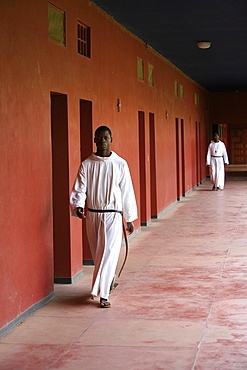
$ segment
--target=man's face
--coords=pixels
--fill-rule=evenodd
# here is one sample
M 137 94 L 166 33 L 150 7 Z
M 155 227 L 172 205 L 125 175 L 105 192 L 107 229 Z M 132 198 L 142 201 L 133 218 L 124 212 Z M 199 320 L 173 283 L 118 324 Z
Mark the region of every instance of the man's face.
M 96 133 L 94 140 L 95 143 L 97 148 L 97 152 L 109 151 L 110 149 L 110 145 L 112 141 L 112 138 L 109 132 L 110 131 L 105 130 L 104 131 L 100 131 Z
M 219 140 L 219 135 L 215 134 L 214 137 L 214 142 L 218 142 Z

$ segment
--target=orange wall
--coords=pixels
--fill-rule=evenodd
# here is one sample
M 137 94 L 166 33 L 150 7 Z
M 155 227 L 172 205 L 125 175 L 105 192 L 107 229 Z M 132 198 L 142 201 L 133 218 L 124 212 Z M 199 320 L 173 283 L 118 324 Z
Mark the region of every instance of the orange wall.
M 71 190 L 80 161 L 80 99 L 92 101 L 93 130 L 100 125 L 109 125 L 113 133 L 112 149 L 128 161 L 132 176 L 139 210 L 141 206 L 139 146 L 138 111 L 143 111 L 145 118 L 145 152 L 144 165 L 146 169 L 146 203 L 145 215 L 147 224 L 151 220 L 149 123 L 148 118 L 150 112 L 154 114 L 155 131 L 157 215 L 177 200 L 176 147 L 176 118 L 184 120 L 184 152 L 185 166 L 184 193 L 190 190 L 197 184 L 196 171 L 196 137 L 195 122 L 200 123 L 201 171 L 201 181 L 206 177 L 205 156 L 208 128 L 207 93 L 177 69 L 87 0 L 56 0 L 51 3 L 66 11 L 66 48 L 48 39 L 48 2 L 41 0 L 28 0 L 21 4 L 17 1 L 1 1 L 0 10 L 4 16 L 1 21 L 2 52 L 0 56 L 1 72 L 0 148 L 1 182 L 1 253 L 0 328 L 5 326 L 33 305 L 45 298 L 53 291 L 54 268 L 53 237 L 52 162 L 51 115 L 50 92 L 64 94 L 67 98 L 68 129 L 67 134 L 67 148 L 68 178 L 64 180 Z M 72 277 L 82 270 L 82 233 L 80 220 L 69 217 L 68 205 L 61 217 L 61 234 L 65 228 L 70 231 L 70 238 L 62 248 L 67 259 L 59 267 L 59 276 Z M 77 54 L 76 28 L 78 19 L 90 26 L 92 31 L 92 54 L 90 60 Z M 137 57 L 144 59 L 145 79 L 142 83 L 137 80 Z M 147 85 L 147 67 L 149 62 L 154 68 L 154 88 Z M 184 87 L 184 100 L 174 96 L 174 80 Z M 200 107 L 196 106 L 194 100 L 195 93 L 200 94 Z M 121 99 L 121 113 L 117 109 L 117 99 Z M 136 223 L 136 230 L 140 225 L 140 218 Z M 66 146 L 61 146 L 61 150 L 66 150 Z M 166 120 L 165 111 L 169 114 Z

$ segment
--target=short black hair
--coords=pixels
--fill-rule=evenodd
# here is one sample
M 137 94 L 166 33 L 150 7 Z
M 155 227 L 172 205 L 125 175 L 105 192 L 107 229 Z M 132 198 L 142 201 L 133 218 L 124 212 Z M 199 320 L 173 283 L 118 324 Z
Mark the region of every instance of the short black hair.
M 108 131 L 111 137 L 112 135 L 110 128 L 106 126 L 99 126 L 95 131 L 95 135 L 96 137 L 97 133 L 104 131 Z

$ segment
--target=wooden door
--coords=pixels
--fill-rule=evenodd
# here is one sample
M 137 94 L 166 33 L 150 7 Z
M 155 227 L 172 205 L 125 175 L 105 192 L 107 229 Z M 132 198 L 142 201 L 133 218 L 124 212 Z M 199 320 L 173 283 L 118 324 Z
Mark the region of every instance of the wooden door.
M 142 111 L 138 111 L 139 134 L 139 153 L 140 175 L 140 210 L 141 226 L 147 226 L 147 201 L 146 196 L 147 192 L 146 169 L 146 161 L 147 163 L 146 154 L 146 149 L 145 140 L 146 136 L 145 117 L 145 113 Z
M 156 179 L 157 181 L 156 164 L 156 146 L 155 133 L 156 135 L 155 128 L 155 118 L 154 113 L 149 112 L 149 124 L 150 146 L 150 185 L 151 213 L 151 218 L 153 219 L 157 218 L 158 213 L 157 208 L 157 186 Z
M 80 99 L 79 103 L 80 113 L 80 141 L 81 161 L 85 160 L 93 151 L 93 134 L 92 111 L 92 102 L 84 99 Z M 89 243 L 87 237 L 86 226 L 86 222 L 82 221 L 82 247 L 83 261 L 83 265 L 92 265 L 94 264 L 91 253 Z
M 234 164 L 247 164 L 247 129 L 233 129 L 232 128 L 230 137 L 231 147 L 231 163 Z

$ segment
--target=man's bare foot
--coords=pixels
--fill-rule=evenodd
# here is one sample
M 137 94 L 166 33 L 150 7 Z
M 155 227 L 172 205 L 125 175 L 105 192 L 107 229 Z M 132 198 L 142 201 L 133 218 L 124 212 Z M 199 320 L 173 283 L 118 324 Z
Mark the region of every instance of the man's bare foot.
M 91 300 L 94 300 L 95 298 L 95 296 L 91 294 Z

